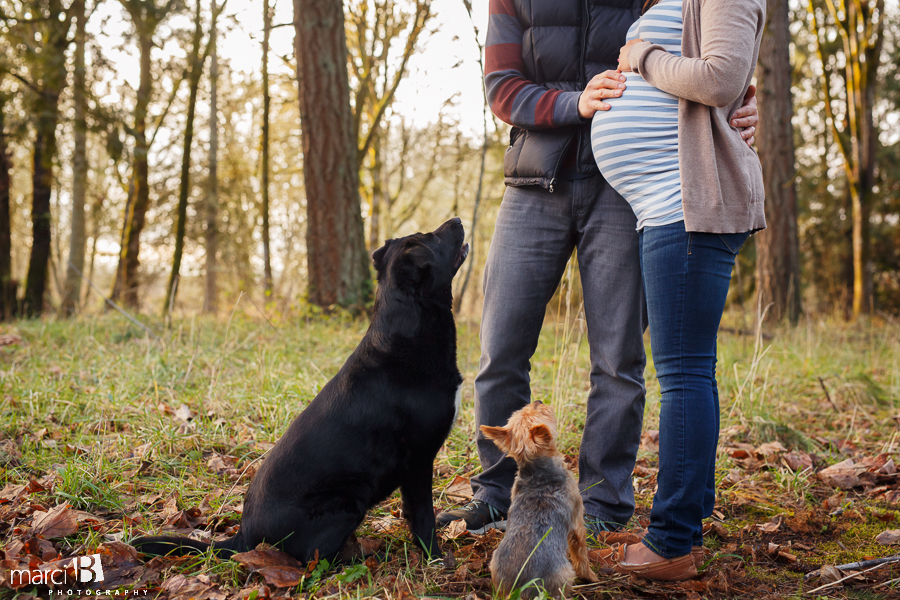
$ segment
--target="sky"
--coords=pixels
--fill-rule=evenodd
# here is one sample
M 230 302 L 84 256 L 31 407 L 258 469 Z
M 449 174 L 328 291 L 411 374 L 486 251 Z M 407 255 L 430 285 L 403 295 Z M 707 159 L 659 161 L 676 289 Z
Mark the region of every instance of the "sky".
M 397 91 L 394 109 L 416 123 L 422 125 L 435 120 L 446 100 L 458 92 L 457 109 L 463 127 L 473 133 L 480 132 L 482 125 L 482 91 L 477 49 L 472 24 L 461 0 L 434 0 L 431 27 L 438 30 L 420 43 L 420 51 L 410 62 L 408 76 Z M 262 4 L 260 0 L 228 0 L 224 22 L 226 28 L 218 46 L 220 59 L 227 59 L 235 71 L 260 73 L 262 28 Z M 125 43 L 125 36 L 131 29 L 127 16 L 118 1 L 102 2 L 88 23 L 89 30 L 95 34 L 106 58 L 115 65 L 117 79 L 128 81 L 133 88 L 138 87 L 138 56 L 133 44 Z M 291 56 L 294 33 L 292 27 L 281 27 L 273 30 L 271 38 L 270 72 L 286 71 L 287 67 L 274 55 Z M 274 25 L 293 21 L 292 0 L 275 0 Z M 485 36 L 488 0 L 473 0 L 473 10 L 481 41 Z M 163 38 L 163 51 L 184 52 L 173 42 L 167 47 Z M 172 21 L 173 26 L 191 26 L 186 16 L 180 21 Z

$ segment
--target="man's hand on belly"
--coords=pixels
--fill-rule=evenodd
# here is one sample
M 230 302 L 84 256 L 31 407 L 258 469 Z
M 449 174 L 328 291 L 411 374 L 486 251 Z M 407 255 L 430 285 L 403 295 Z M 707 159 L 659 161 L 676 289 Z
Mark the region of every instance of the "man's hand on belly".
M 593 77 L 579 98 L 578 110 L 581 117 L 585 119 L 591 119 L 597 110 L 607 111 L 612 107 L 601 100 L 621 96 L 625 88 L 625 77 L 620 71 L 610 70 Z
M 754 145 L 756 128 L 759 124 L 758 103 L 756 96 L 756 86 L 750 85 L 746 93 L 742 107 L 735 111 L 730 121 L 732 126 L 741 129 L 741 136 L 751 148 Z

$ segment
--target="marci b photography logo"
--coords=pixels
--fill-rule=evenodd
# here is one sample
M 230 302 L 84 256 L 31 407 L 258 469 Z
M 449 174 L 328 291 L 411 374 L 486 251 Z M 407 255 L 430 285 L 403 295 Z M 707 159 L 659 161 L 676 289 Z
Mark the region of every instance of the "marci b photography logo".
M 27 570 L 29 569 L 11 569 L 11 582 L 14 588 L 30 585 L 51 587 L 62 586 L 70 586 L 103 582 L 104 578 L 100 554 L 95 554 L 84 556 L 74 557 L 71 563 L 61 568 Z

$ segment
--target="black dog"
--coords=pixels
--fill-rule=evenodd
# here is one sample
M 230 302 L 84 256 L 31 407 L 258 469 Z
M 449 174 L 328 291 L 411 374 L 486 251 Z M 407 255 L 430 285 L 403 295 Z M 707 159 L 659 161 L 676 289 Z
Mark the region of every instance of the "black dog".
M 239 534 L 210 546 L 222 556 L 252 549 L 262 542 L 273 543 L 300 561 L 336 557 L 371 508 L 400 487 L 404 513 L 416 542 L 432 557 L 440 557 L 432 501 L 432 472 L 434 458 L 451 430 L 458 406 L 456 398 L 462 379 L 456 364 L 456 331 L 452 310 L 451 281 L 469 252 L 460 220 L 456 217 L 432 232 L 389 241 L 373 255 L 379 283 L 371 324 L 363 339 L 341 369 L 291 425 L 266 458 L 247 491 Z M 131 545 L 151 555 L 208 550 L 209 544 L 182 537 L 162 536 L 138 538 Z

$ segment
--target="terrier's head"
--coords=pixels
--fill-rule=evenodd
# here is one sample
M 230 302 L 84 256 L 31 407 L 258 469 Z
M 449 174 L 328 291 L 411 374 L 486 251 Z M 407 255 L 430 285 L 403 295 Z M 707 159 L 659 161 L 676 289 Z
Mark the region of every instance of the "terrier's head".
M 554 414 L 550 407 L 539 401 L 535 401 L 512 414 L 506 426 L 500 427 L 494 427 L 482 425 L 480 429 L 485 436 L 493 441 L 499 449 L 521 464 L 526 463 L 540 456 L 553 456 L 557 455 L 556 442 L 557 433 L 556 420 Z

